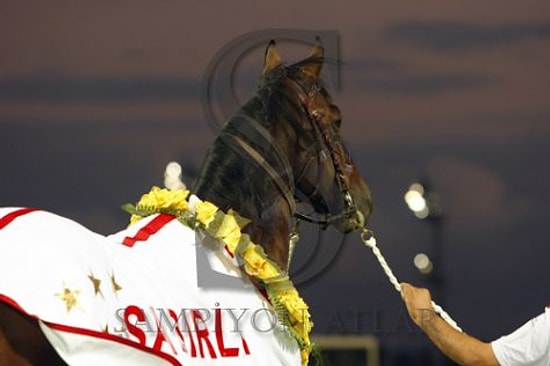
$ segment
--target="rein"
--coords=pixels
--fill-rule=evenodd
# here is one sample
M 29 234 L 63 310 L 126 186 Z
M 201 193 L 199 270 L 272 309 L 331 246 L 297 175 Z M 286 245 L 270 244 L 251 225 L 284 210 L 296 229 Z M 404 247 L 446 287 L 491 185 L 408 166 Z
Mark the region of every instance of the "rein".
M 228 138 L 236 142 L 241 149 L 235 148 L 233 144 L 228 144 L 233 150 L 242 156 L 246 153 L 246 155 L 252 158 L 257 164 L 263 168 L 273 181 L 285 199 L 289 207 L 290 213 L 296 212 L 296 204 L 289 187 L 294 187 L 294 182 L 293 175 L 287 159 L 285 159 L 280 149 L 267 130 L 259 123 L 254 119 L 244 114 L 240 114 L 230 121 L 234 121 L 237 118 L 241 118 L 250 123 L 246 124 L 254 129 L 252 130 L 257 133 L 272 149 L 279 166 L 283 167 L 284 173 L 282 176 L 287 177 L 287 183 L 281 177 L 281 176 L 258 150 L 240 136 L 225 132 L 221 137 L 223 140 Z M 242 131 L 243 124 L 238 128 Z

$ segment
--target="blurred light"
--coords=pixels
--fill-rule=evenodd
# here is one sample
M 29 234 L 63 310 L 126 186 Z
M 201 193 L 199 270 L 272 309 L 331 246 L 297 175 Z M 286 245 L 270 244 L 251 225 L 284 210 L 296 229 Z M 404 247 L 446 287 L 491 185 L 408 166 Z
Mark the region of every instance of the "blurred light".
M 410 210 L 414 213 L 416 217 L 421 219 L 426 218 L 429 214 L 429 209 L 426 200 L 424 196 L 425 191 L 423 186 L 419 183 L 413 183 L 405 194 L 404 198 Z
M 422 194 L 417 191 L 414 191 L 410 190 L 405 193 L 405 197 L 404 197 L 407 204 L 412 211 L 420 211 L 425 209 L 426 205 L 426 201 L 422 195 Z
M 424 253 L 418 253 L 414 258 L 413 262 L 418 271 L 425 275 L 426 275 L 430 274 L 433 270 L 433 263 L 428 256 Z
M 168 163 L 165 169 L 164 176 L 164 183 L 165 187 L 171 190 L 180 189 L 186 189 L 186 186 L 182 180 L 181 181 L 182 168 L 180 164 L 173 161 Z

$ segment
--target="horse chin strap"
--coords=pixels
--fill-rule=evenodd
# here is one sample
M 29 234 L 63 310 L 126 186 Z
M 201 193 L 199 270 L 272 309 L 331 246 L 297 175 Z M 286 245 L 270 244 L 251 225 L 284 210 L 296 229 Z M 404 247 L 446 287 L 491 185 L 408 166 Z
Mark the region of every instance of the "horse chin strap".
M 358 210 L 357 210 L 352 197 L 349 191 L 344 191 L 343 196 L 344 202 L 346 206 L 342 211 L 337 214 L 325 214 L 325 219 L 318 219 L 296 211 L 294 214 L 296 218 L 312 223 L 320 225 L 324 229 L 334 223 L 342 219 L 346 218 L 350 218 L 354 215 L 358 216 L 356 220 L 357 222 L 356 229 L 361 228 L 364 223 L 364 215 Z

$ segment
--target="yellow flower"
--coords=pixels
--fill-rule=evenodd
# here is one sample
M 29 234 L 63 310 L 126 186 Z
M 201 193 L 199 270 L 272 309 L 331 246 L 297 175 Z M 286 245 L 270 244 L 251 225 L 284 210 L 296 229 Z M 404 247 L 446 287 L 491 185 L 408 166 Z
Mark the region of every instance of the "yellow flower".
M 196 219 L 201 223 L 207 227 L 214 219 L 216 213 L 218 209 L 215 205 L 207 201 L 203 201 L 201 202 L 197 202 L 195 205 Z
M 242 254 L 242 259 L 244 260 L 245 270 L 250 274 L 256 276 L 259 270 L 264 264 L 266 261 L 265 257 L 261 256 L 253 245 L 250 245 Z
M 290 316 L 291 316 L 293 322 L 302 322 L 305 320 L 308 307 L 307 305 L 299 295 L 297 290 L 293 287 L 289 287 L 289 288 L 281 291 L 279 295 L 280 300 L 285 303 Z
M 242 254 L 242 258 L 244 261 L 245 271 L 250 274 L 267 283 L 269 283 L 269 279 L 276 279 L 280 277 L 282 271 L 274 263 L 269 260 L 261 247 L 253 244 L 244 250 Z
M 302 365 L 307 366 L 312 346 L 309 337 L 312 326 L 308 307 L 290 280 L 287 273 L 267 257 L 262 247 L 251 242 L 249 236 L 240 232 L 250 221 L 231 210 L 226 214 L 213 204 L 207 201 L 195 203 L 195 211 L 194 218 L 207 233 L 224 242 L 231 254 L 241 258 L 244 263 L 244 269 L 247 274 L 262 281 L 266 287 L 272 303 L 283 307 L 280 321 L 291 329 L 301 348 Z M 188 190 L 170 190 L 153 187 L 149 193 L 143 195 L 134 210 L 129 211 L 133 213 L 130 220 L 133 224 L 144 216 L 159 212 L 167 212 L 186 219 L 190 218 L 189 208 L 186 199 L 189 194 Z
M 149 215 L 160 212 L 166 212 L 172 214 L 177 214 L 188 210 L 187 197 L 190 191 L 184 190 L 172 190 L 162 189 L 158 187 L 152 187 L 150 192 L 142 195 L 139 202 L 136 204 L 135 209 L 132 205 L 132 215 L 130 219 L 130 225 L 134 224 L 143 218 Z
M 311 348 L 309 345 L 308 347 L 301 350 L 301 352 L 302 366 L 307 366 L 309 362 L 309 356 L 311 352 Z
M 231 215 L 224 215 L 216 224 L 218 225 L 211 224 L 214 236 L 219 239 L 226 243 L 232 252 L 235 251 L 240 239 L 241 235 L 240 228 L 237 221 L 235 217 Z
M 137 222 L 142 219 L 142 216 L 137 215 L 133 214 L 132 216 L 131 214 L 130 221 L 130 225 L 132 225 L 136 223 Z
M 228 215 L 234 217 L 240 229 L 242 229 L 251 222 L 251 220 L 247 218 L 240 216 L 237 212 L 230 208 L 227 214 Z
M 293 329 L 297 332 L 299 336 L 305 344 L 310 344 L 309 334 L 310 334 L 313 325 L 310 319 L 308 318 L 304 318 L 304 321 L 300 323 L 294 324 Z M 304 316 L 309 316 L 308 312 L 304 312 Z
M 259 272 L 258 277 L 263 280 L 267 280 L 272 279 L 279 278 L 282 276 L 287 276 L 283 274 L 282 275 L 281 271 L 275 263 L 270 261 L 266 261 L 266 262 Z
M 187 190 L 174 190 L 162 189 L 158 187 L 153 187 L 149 193 L 143 195 L 137 205 L 138 207 L 151 208 L 159 210 L 167 209 L 176 210 L 187 210 L 188 207 L 186 199 L 189 193 Z

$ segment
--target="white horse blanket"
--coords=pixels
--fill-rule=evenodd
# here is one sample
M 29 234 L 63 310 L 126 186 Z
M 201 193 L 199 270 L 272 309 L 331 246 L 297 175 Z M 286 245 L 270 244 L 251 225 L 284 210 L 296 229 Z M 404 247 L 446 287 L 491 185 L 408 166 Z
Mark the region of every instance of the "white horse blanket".
M 278 322 L 274 310 L 262 292 L 243 278 L 235 260 L 225 250 L 223 244 L 209 237 L 204 237 L 179 222 L 174 216 L 159 214 L 145 218 L 127 229 L 106 237 L 93 232 L 73 221 L 48 212 L 26 208 L 0 208 L 0 300 L 37 319 L 43 332 L 61 357 L 70 365 L 275 365 L 301 365 L 299 347 Z

